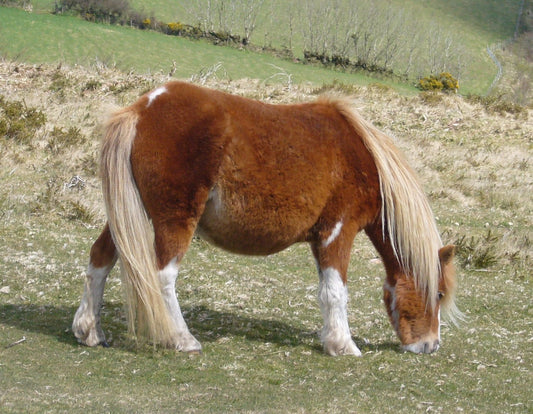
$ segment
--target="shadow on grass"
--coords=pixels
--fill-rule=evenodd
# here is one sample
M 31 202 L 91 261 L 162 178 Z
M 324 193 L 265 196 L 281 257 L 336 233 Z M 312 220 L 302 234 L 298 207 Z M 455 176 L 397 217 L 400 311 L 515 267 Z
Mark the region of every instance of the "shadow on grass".
M 217 311 L 204 306 L 183 307 L 183 313 L 190 329 L 200 342 L 208 343 L 215 342 L 227 337 L 240 337 L 248 341 L 267 342 L 284 346 L 297 346 L 302 345 L 321 352 L 321 345 L 318 339 L 319 333 L 275 319 L 263 319 L 241 315 L 237 313 Z M 5 304 L 0 306 L 0 316 L 2 323 L 22 330 L 54 337 L 60 342 L 77 346 L 77 341 L 70 328 L 74 314 L 77 308 L 70 306 L 57 306 L 21 305 Z M 126 335 L 126 325 L 123 319 L 123 306 L 119 303 L 105 303 L 102 313 L 102 326 L 107 335 L 117 338 Z M 364 344 L 362 338 L 353 338 L 363 351 L 368 350 L 389 350 L 398 351 L 398 344 L 390 342 Z M 124 340 L 118 340 L 118 346 L 122 346 Z

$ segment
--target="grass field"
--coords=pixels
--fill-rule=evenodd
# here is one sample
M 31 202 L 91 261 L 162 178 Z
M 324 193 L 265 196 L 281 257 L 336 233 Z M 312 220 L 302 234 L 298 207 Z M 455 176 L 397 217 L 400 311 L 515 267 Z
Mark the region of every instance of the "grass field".
M 78 346 L 69 327 L 81 296 L 88 251 L 104 220 L 95 162 L 99 145 L 96 127 L 109 106 L 123 105 L 166 79 L 165 74 L 126 74 L 107 68 L 95 69 L 31 65 L 6 60 L 0 61 L 0 94 L 6 102 L 25 102 L 11 115 L 24 114 L 11 125 L 14 131 L 0 136 L 0 302 L 0 411 L 5 412 L 311 412 L 322 413 L 369 412 L 516 413 L 531 412 L 533 319 L 531 297 L 533 182 L 531 111 L 486 105 L 447 95 L 401 95 L 384 86 L 374 85 L 367 87 L 337 84 L 335 88 L 351 95 L 366 118 L 393 135 L 421 176 L 445 241 L 458 244 L 459 306 L 467 318 L 460 328 L 442 327 L 442 348 L 432 356 L 402 353 L 380 299 L 384 272 L 375 252 L 362 234 L 355 242 L 349 273 L 349 319 L 354 339 L 363 352 L 363 358 L 333 358 L 323 355 L 317 334 L 322 321 L 316 300 L 317 278 L 309 249 L 302 245 L 263 259 L 230 255 L 195 239 L 183 263 L 177 289 L 189 327 L 204 345 L 203 355 L 195 356 L 148 348 L 132 349 L 127 345 L 121 284 L 116 271 L 108 281 L 102 323 L 112 347 L 108 349 Z M 249 80 L 225 81 L 207 79 L 207 85 L 276 103 L 315 99 L 316 87 L 295 85 L 289 92 L 285 86 Z M 44 112 L 47 121 L 34 131 L 24 132 L 32 113 L 31 108 Z
M 376 78 L 355 74 L 348 74 L 289 62 L 267 55 L 229 48 L 215 46 L 202 41 L 191 41 L 154 32 L 137 30 L 126 27 L 104 25 L 91 23 L 72 17 L 30 13 L 17 9 L 0 7 L 0 55 L 30 63 L 65 63 L 71 65 L 116 67 L 126 72 L 131 71 L 142 74 L 157 73 L 169 73 L 175 65 L 174 77 L 186 78 L 203 73 L 220 64 L 216 75 L 223 80 L 247 78 L 259 79 L 269 82 L 290 84 L 307 82 L 316 84 L 329 83 L 336 79 L 346 83 L 366 84 L 376 82 Z M 415 90 L 412 86 L 395 84 L 386 80 L 379 80 L 385 84 L 389 84 L 404 91 Z
M 467 55 L 464 62 L 467 68 L 460 81 L 466 93 L 482 94 L 486 92 L 497 72 L 497 68 L 490 60 L 486 52 L 486 46 L 512 38 L 519 9 L 519 0 L 475 0 L 466 2 L 462 0 L 445 1 L 441 0 L 430 0 L 421 2 L 416 0 L 375 0 L 371 2 L 377 7 L 386 8 L 392 5 L 412 17 L 413 21 L 426 22 L 431 26 L 439 25 L 451 36 L 459 35 L 455 46 L 464 50 Z M 257 26 L 252 41 L 260 45 L 267 41 L 277 47 L 288 46 L 288 31 L 289 23 L 288 19 L 290 3 L 280 0 L 263 3 L 262 12 L 258 17 Z M 185 21 L 189 23 L 197 23 L 189 11 L 191 7 L 187 1 L 157 0 L 149 2 L 134 0 L 130 3 L 137 9 L 152 13 L 159 19 L 165 22 L 176 21 Z M 293 23 L 296 27 L 292 41 L 294 52 L 297 56 L 303 55 L 303 43 L 302 34 L 297 23 Z M 333 4 L 347 5 L 351 3 L 345 0 Z M 307 2 L 301 2 L 299 7 L 304 8 Z M 272 12 L 276 15 L 273 19 L 267 15 Z M 424 41 L 429 34 L 425 34 L 420 41 Z
M 413 14 L 425 19 L 433 19 L 437 16 L 447 22 L 457 22 L 468 30 L 478 30 L 484 32 L 490 41 L 497 41 L 510 37 L 514 32 L 517 15 L 520 1 L 514 0 L 471 0 L 467 2 L 460 0 L 426 0 L 422 2 L 415 0 L 392 0 L 392 4 L 414 10 Z M 143 10 L 148 14 L 154 14 L 156 18 L 165 22 L 178 21 L 186 21 L 187 11 L 187 2 L 180 0 L 153 0 L 147 1 L 131 0 L 130 4 L 137 10 Z M 54 6 L 54 0 L 32 0 L 33 10 L 40 12 L 50 12 Z M 272 4 L 283 11 L 284 3 L 278 0 L 272 0 Z
M 349 75 L 297 65 L 267 56 L 210 46 L 202 42 L 191 42 L 145 31 L 141 32 L 118 27 L 89 24 L 75 19 L 48 15 L 54 2 L 42 0 L 34 2 L 34 9 L 38 15 L 0 8 L 2 40 L 0 44 L 0 53 L 12 57 L 21 57 L 24 61 L 56 63 L 60 61 L 85 65 L 93 63 L 97 59 L 117 66 L 124 70 L 133 70 L 143 73 L 150 71 L 169 71 L 175 61 L 177 65 L 176 76 L 183 77 L 220 62 L 231 79 L 247 78 L 267 79 L 281 71 L 271 66 L 281 67 L 297 83 L 305 81 L 319 83 L 336 78 L 345 82 L 368 83 L 368 78 L 356 75 Z M 459 1 L 447 2 L 432 0 L 423 3 L 411 1 L 402 3 L 402 7 L 418 19 L 425 22 L 437 21 L 452 34 L 460 33 L 460 47 L 466 69 L 461 78 L 461 93 L 485 94 L 498 71 L 486 52 L 486 46 L 506 39 L 512 36 L 518 12 L 518 2 L 514 1 L 464 2 Z M 258 25 L 254 41 L 261 46 L 267 37 L 275 47 L 287 46 L 287 36 L 283 28 L 288 26 L 285 2 L 281 2 L 269 7 L 280 15 L 277 19 L 258 18 L 270 21 Z M 133 7 L 150 12 L 163 21 L 180 21 L 192 19 L 182 2 L 157 1 L 153 2 L 132 2 Z M 302 56 L 302 34 L 297 31 L 293 40 L 295 55 Z

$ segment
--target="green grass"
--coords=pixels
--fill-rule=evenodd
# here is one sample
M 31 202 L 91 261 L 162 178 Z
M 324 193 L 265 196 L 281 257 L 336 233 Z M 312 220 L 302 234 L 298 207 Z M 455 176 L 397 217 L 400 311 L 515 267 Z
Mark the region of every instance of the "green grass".
M 287 84 L 289 74 L 293 83 L 311 82 L 318 85 L 336 80 L 347 83 L 368 84 L 377 80 L 363 75 L 341 73 L 279 60 L 267 55 L 229 48 L 214 46 L 203 41 L 191 41 L 150 31 L 143 31 L 130 28 L 90 23 L 73 17 L 28 13 L 17 9 L 0 7 L 0 54 L 21 61 L 32 63 L 64 63 L 72 65 L 93 66 L 103 64 L 109 67 L 116 67 L 124 71 L 132 70 L 138 73 L 169 73 L 176 61 L 175 77 L 188 78 L 207 68 L 212 68 L 220 62 L 221 66 L 215 75 L 222 79 L 232 79 L 251 78 L 267 81 Z M 412 86 L 395 84 L 385 80 L 381 82 L 408 92 L 415 90 Z
M 98 234 L 73 225 L 43 223 L 33 219 L 32 227 L 39 230 L 19 247 L 25 252 L 16 264 L 2 258 L 2 267 L 13 292 L 0 306 L 1 324 L 0 400 L 4 412 L 16 412 L 23 408 L 27 412 L 57 411 L 162 412 L 171 411 L 202 412 L 410 412 L 431 409 L 438 412 L 525 412 L 529 406 L 530 364 L 531 351 L 524 347 L 527 324 L 510 325 L 510 320 L 521 319 L 530 312 L 520 284 L 510 285 L 496 275 L 468 273 L 463 276 L 462 308 L 467 310 L 470 322 L 460 330 L 443 328 L 443 347 L 432 356 L 401 353 L 380 301 L 381 268 L 368 264 L 369 254 L 365 243 L 354 246 L 365 251 L 352 265 L 350 318 L 356 341 L 365 355 L 361 358 L 331 358 L 322 354 L 316 333 L 321 323 L 315 297 L 316 278 L 308 249 L 302 246 L 271 258 L 244 258 L 223 253 L 198 242 L 194 243 L 185 261 L 178 289 L 182 306 L 191 329 L 204 345 L 203 355 L 193 357 L 169 351 L 131 350 L 123 345 L 124 326 L 120 288 L 115 274 L 109 282 L 102 321 L 113 346 L 109 349 L 90 349 L 77 345 L 69 329 L 82 286 L 81 269 L 89 243 Z M 68 254 L 54 252 L 60 245 L 67 245 Z M 13 284 L 15 278 L 25 278 L 25 286 Z M 497 279 L 485 288 L 489 276 Z M 23 343 L 5 348 L 23 338 Z M 5 243 L 17 245 L 10 237 Z M 506 298 L 515 298 L 511 305 Z
M 466 2 L 462 0 L 431 0 L 422 2 L 415 0 L 393 0 L 392 5 L 399 7 L 415 20 L 437 23 L 453 36 L 460 33 L 458 45 L 466 50 L 467 54 L 464 60 L 467 70 L 460 82 L 463 92 L 483 94 L 488 88 L 497 72 L 497 68 L 492 62 L 486 52 L 486 46 L 503 41 L 513 36 L 520 3 L 515 0 L 475 0 Z M 259 15 L 256 31 L 252 41 L 261 45 L 266 36 L 275 47 L 287 46 L 288 32 L 287 2 L 277 1 L 272 8 L 278 13 L 273 28 L 267 16 Z M 162 0 L 147 2 L 136 0 L 131 1 L 133 7 L 151 12 L 159 19 L 165 22 L 174 21 L 185 21 L 193 23 L 186 10 L 185 2 L 179 1 Z M 294 51 L 297 56 L 302 55 L 303 40 L 297 30 L 293 40 Z M 378 7 L 389 7 L 389 2 L 377 2 Z M 263 14 L 268 12 L 270 5 L 263 7 Z
M 195 239 L 182 264 L 177 289 L 188 326 L 205 347 L 202 355 L 190 356 L 168 350 L 132 349 L 127 343 L 122 291 L 117 270 L 109 278 L 101 322 L 112 348 L 89 348 L 78 345 L 69 327 L 82 294 L 88 251 L 104 222 L 103 209 L 94 160 L 99 142 L 94 130 L 105 106 L 130 103 L 145 89 L 161 82 L 164 76 L 143 77 L 111 70 L 92 71 L 84 68 L 37 67 L 3 60 L 0 64 L 0 79 L 9 79 L 0 92 L 9 101 L 22 101 L 46 114 L 46 126 L 37 128 L 30 143 L 0 136 L 0 374 L 0 412 L 240 412 L 275 413 L 414 412 L 521 413 L 533 410 L 531 394 L 532 348 L 531 269 L 533 265 L 531 181 L 533 174 L 530 152 L 531 124 L 521 115 L 488 112 L 480 103 L 468 102 L 456 96 L 443 96 L 436 102 L 375 87 L 349 89 L 365 117 L 395 136 L 423 180 L 445 242 L 463 240 L 458 262 L 458 305 L 467 318 L 460 328 L 442 327 L 442 347 L 433 355 L 402 353 L 381 301 L 384 271 L 365 235 L 360 235 L 353 246 L 349 274 L 349 319 L 353 337 L 363 353 L 363 358 L 334 358 L 323 355 L 317 333 L 322 323 L 317 302 L 317 272 L 307 245 L 299 245 L 267 258 L 230 255 Z M 296 86 L 289 94 L 282 85 L 265 86 L 249 81 L 211 83 L 247 96 L 263 95 L 277 102 L 314 99 L 313 94 Z M 492 260 L 462 260 L 467 254 L 481 255 L 485 250 L 495 254 Z M 58 141 L 53 128 L 68 132 L 74 126 L 77 132 Z M 69 185 L 79 175 L 85 185 Z
M 481 47 L 491 43 L 509 38 L 514 34 L 515 25 L 519 9 L 519 1 L 511 0 L 429 0 L 422 2 L 414 0 L 394 0 L 395 3 L 400 4 L 408 8 L 412 8 L 422 17 L 435 20 L 461 31 L 464 35 L 476 37 Z
M 423 2 L 415 0 L 393 0 L 391 3 L 410 11 L 417 18 L 437 21 L 446 25 L 459 28 L 466 34 L 477 32 L 481 44 L 489 43 L 513 36 L 520 1 L 512 0 L 471 0 L 467 2 L 460 0 L 427 0 Z M 162 0 L 152 0 L 148 2 L 139 0 L 132 0 L 131 5 L 138 10 L 144 10 L 148 13 L 153 13 L 155 17 L 165 22 L 178 21 L 185 21 L 187 16 L 186 2 L 182 1 Z M 286 3 L 279 1 L 274 1 L 275 7 L 279 12 L 280 16 L 284 15 Z M 41 9 L 51 10 L 54 2 L 40 0 Z M 266 7 L 263 7 L 264 13 L 266 13 Z M 257 38 L 262 38 L 259 34 Z
M 174 60 L 178 65 L 177 76 L 186 77 L 206 67 L 222 62 L 231 79 L 248 78 L 266 79 L 278 72 L 269 65 L 279 66 L 292 75 L 294 81 L 300 82 L 304 80 L 318 83 L 335 78 L 349 82 L 370 82 L 361 77 L 304 68 L 264 56 L 246 56 L 245 52 L 211 47 L 178 39 L 166 39 L 160 35 L 144 32 L 134 34 L 115 27 L 94 27 L 76 19 L 68 22 L 55 19 L 50 16 L 23 18 L 5 10 L 0 10 L 2 14 L 6 13 L 1 26 L 5 45 L 0 44 L 0 51 L 11 56 L 20 56 L 23 60 L 55 62 L 61 61 L 85 64 L 92 62 L 97 58 L 126 70 L 132 69 L 144 73 L 149 70 L 169 71 Z M 465 54 L 461 59 L 466 68 L 461 77 L 461 93 L 485 94 L 498 70 L 486 53 L 486 46 L 510 38 L 513 34 L 519 6 L 517 1 L 479 0 L 467 2 L 456 0 L 450 1 L 432 0 L 421 3 L 413 0 L 405 2 L 395 0 L 392 4 L 402 8 L 409 14 L 424 22 L 438 22 L 450 35 L 460 34 L 458 42 Z M 266 15 L 260 15 L 253 42 L 262 46 L 266 39 L 276 47 L 286 46 L 288 37 L 283 28 L 288 26 L 286 4 L 278 1 L 271 9 L 280 16 L 270 20 Z M 186 21 L 196 24 L 186 12 L 186 6 L 181 2 L 160 0 L 147 2 L 132 1 L 132 7 L 153 14 L 162 21 Z M 33 1 L 35 11 L 48 13 L 53 7 L 53 2 L 46 0 Z M 293 38 L 294 53 L 301 57 L 303 44 L 300 32 L 296 31 Z M 270 8 L 265 6 L 264 13 Z

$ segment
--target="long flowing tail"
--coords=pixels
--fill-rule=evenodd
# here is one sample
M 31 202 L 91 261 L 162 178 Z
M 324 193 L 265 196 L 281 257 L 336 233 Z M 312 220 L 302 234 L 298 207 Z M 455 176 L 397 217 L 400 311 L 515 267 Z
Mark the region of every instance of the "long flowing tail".
M 133 177 L 130 159 L 131 151 L 135 136 L 138 116 L 133 108 L 126 108 L 114 113 L 105 126 L 100 163 L 103 192 L 109 226 L 121 260 L 122 281 L 125 286 L 129 331 L 135 338 L 144 338 L 155 344 L 170 347 L 175 345 L 176 327 L 162 297 L 153 238 L 153 229 L 144 207 Z
M 389 137 L 360 116 L 347 102 L 339 101 L 334 103 L 337 108 L 350 123 L 373 157 L 379 174 L 381 195 L 383 202 L 382 214 L 383 232 L 387 232 L 392 244 L 395 254 L 405 271 L 412 276 L 418 289 L 425 293 L 428 306 L 433 310 L 436 305 L 437 295 L 440 272 L 440 263 L 437 251 L 442 247 L 442 243 L 431 208 L 415 173 L 410 167 L 401 153 Z

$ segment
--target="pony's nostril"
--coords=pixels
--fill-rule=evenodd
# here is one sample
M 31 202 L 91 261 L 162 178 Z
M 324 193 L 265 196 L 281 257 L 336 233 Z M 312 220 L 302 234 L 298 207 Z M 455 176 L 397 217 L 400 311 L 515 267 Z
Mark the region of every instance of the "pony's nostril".
M 418 342 L 406 345 L 402 345 L 404 350 L 419 354 L 423 353 L 428 354 L 432 353 L 438 350 L 440 341 L 438 339 L 432 340 L 434 339 L 425 339 L 427 340 L 422 340 Z
M 428 342 L 424 342 L 423 349 L 423 353 L 428 353 L 426 354 L 432 353 L 438 350 L 439 346 L 439 339 L 434 340 L 436 341 L 431 342 L 427 341 Z

